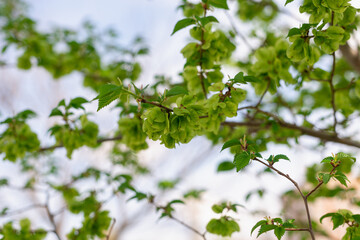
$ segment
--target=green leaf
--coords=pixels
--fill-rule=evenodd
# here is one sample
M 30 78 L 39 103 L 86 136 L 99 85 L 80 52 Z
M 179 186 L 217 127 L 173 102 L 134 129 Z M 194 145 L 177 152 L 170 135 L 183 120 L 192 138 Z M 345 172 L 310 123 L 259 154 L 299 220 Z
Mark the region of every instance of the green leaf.
M 213 212 L 219 214 L 221 214 L 226 207 L 226 205 L 222 204 L 218 205 L 220 204 L 214 204 L 212 207 Z
M 54 110 L 53 108 L 49 116 L 49 117 L 56 116 L 63 116 L 63 114 L 58 108 L 54 108 Z
M 327 184 L 331 178 L 331 175 L 329 174 L 323 174 L 322 179 L 325 185 L 326 184 Z
M 252 234 L 254 230 L 260 226 L 267 224 L 267 221 L 266 220 L 262 220 L 258 222 L 253 226 L 253 228 L 251 230 L 251 234 Z
M 217 8 L 228 9 L 229 9 L 228 5 L 227 4 L 227 0 L 209 0 L 208 3 L 213 6 Z
M 279 154 L 277 155 L 273 158 L 274 163 L 275 162 L 277 162 L 282 159 L 285 160 L 291 161 L 290 160 L 286 155 L 282 154 Z
M 211 219 L 207 225 L 206 228 L 206 230 L 210 233 L 222 236 L 224 237 L 229 236 L 229 237 L 235 232 L 239 232 L 240 230 L 240 228 L 238 224 L 233 220 L 229 217 L 225 216 L 218 219 Z
M 323 163 L 329 163 L 335 159 L 331 156 L 329 156 L 325 158 L 320 162 Z
M 193 189 L 195 190 L 190 190 L 183 195 L 184 198 L 187 199 L 189 198 L 200 199 L 202 193 L 206 192 L 205 191 L 204 189 L 199 189 L 201 190 Z
M 186 19 L 179 20 L 176 24 L 171 35 L 172 35 L 178 31 L 188 26 L 192 25 L 196 23 L 195 19 L 191 18 L 184 18 Z
M 286 0 L 285 6 L 290 3 L 294 1 L 295 0 Z
M 334 176 L 341 184 L 347 187 L 347 182 L 350 182 L 346 175 L 339 171 L 338 170 Z
M 222 147 L 221 151 L 223 151 L 223 150 L 233 146 L 240 145 L 241 145 L 240 141 L 237 139 L 233 139 L 231 140 L 230 140 L 224 143 L 223 147 Z
M 334 230 L 340 226 L 344 224 L 345 219 L 344 218 L 341 214 L 336 214 L 332 216 L 333 227 L 333 231 Z
M 352 216 L 357 223 L 360 224 L 360 214 L 356 214 L 352 215 Z
M 108 105 L 115 100 L 118 99 L 123 92 L 123 88 L 122 86 L 118 86 L 111 84 L 108 84 L 101 86 L 99 91 L 99 95 L 93 100 L 98 99 L 98 107 L 97 111 L 98 111 Z
M 188 91 L 184 88 L 180 86 L 176 86 L 170 89 L 171 90 L 166 91 L 166 97 L 176 96 L 177 95 L 181 95 L 188 94 Z
M 257 237 L 258 237 L 262 234 L 266 232 L 270 231 L 278 227 L 275 225 L 270 225 L 264 224 L 266 225 L 261 225 L 261 226 L 258 233 Z
M 322 223 L 322 220 L 326 218 L 334 216 L 334 215 L 338 213 L 328 213 L 324 215 L 319 219 L 320 223 Z
M 295 35 L 301 35 L 301 30 L 298 28 L 291 28 L 288 33 L 287 38 Z
M 203 26 L 204 26 L 209 23 L 212 22 L 218 22 L 216 23 L 220 22 L 213 16 L 209 16 L 205 17 L 199 18 L 198 19 L 202 25 Z
M 81 105 L 88 102 L 89 101 L 84 98 L 80 97 L 75 97 L 77 98 L 72 99 L 69 104 L 69 108 L 70 107 L 77 109 L 83 109 L 85 108 Z
M 258 77 L 250 76 L 244 76 L 244 81 L 246 82 L 250 82 L 257 83 L 261 82 L 260 79 L 256 78 Z
M 236 167 L 237 172 L 241 170 L 246 167 L 249 163 L 251 158 L 250 159 L 250 155 L 246 152 L 241 152 L 240 154 L 236 154 L 234 160 L 234 164 Z
M 275 235 L 278 239 L 279 240 L 284 236 L 285 232 L 285 228 L 281 226 L 279 227 L 278 227 L 274 229 L 274 233 Z
M 235 168 L 235 164 L 234 166 L 233 162 L 228 161 L 224 161 L 222 162 L 218 165 L 217 172 L 229 171 L 234 169 Z

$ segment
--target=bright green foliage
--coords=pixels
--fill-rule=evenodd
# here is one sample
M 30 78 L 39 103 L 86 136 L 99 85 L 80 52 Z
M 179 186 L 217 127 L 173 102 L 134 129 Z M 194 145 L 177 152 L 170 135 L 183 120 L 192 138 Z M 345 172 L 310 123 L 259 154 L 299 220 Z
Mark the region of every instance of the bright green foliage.
M 97 211 L 93 213 L 93 216 L 86 216 L 83 222 L 82 223 L 82 227 L 78 229 L 74 229 L 67 235 L 68 239 L 75 240 L 81 240 L 96 239 L 96 237 L 102 238 L 106 236 L 106 231 L 109 227 L 111 222 L 111 218 L 109 216 L 109 212 L 107 211 Z
M 143 124 L 142 119 L 138 118 L 139 117 L 135 117 L 133 118 L 121 118 L 118 123 L 119 127 L 119 130 L 122 137 L 122 142 L 124 143 L 130 148 L 136 151 L 148 148 L 148 146 L 145 140 L 147 136 L 142 129 Z
M 285 229 L 288 228 L 293 228 L 297 227 L 293 224 L 294 220 L 295 219 L 291 219 L 284 221 L 280 218 L 275 218 L 273 219 L 269 217 L 268 217 L 264 219 L 266 220 L 261 220 L 255 224 L 251 231 L 252 234 L 254 230 L 255 230 L 260 227 L 257 237 L 258 237 L 264 233 L 274 230 L 274 233 L 278 240 L 282 239 L 286 231 Z
M 69 124 L 61 125 L 56 125 L 50 129 L 51 135 L 55 137 L 57 144 L 63 145 L 67 151 L 67 156 L 70 160 L 72 154 L 74 150 L 79 148 L 85 145 L 91 147 L 97 147 L 98 126 L 93 122 L 89 121 L 86 115 L 82 115 L 78 118 L 77 118 L 74 126 L 70 126 Z
M 294 80 L 289 72 L 289 68 L 291 64 L 286 54 L 287 49 L 290 49 L 287 42 L 283 40 L 278 40 L 274 46 L 260 48 L 255 52 L 255 56 L 257 61 L 252 65 L 251 70 L 254 76 L 261 79 L 261 83 L 254 84 L 255 89 L 258 94 L 261 94 L 265 90 L 267 85 L 269 84 L 269 90 L 271 93 L 275 93 L 277 88 L 280 86 L 280 80 L 283 80 L 287 83 L 294 83 Z
M 26 110 L 19 113 L 15 116 L 11 118 L 8 118 L 0 123 L 1 124 L 6 124 L 7 128 L 4 132 L 0 134 L 0 152 L 5 154 L 4 158 L 14 162 L 16 159 L 24 157 L 26 153 L 33 152 L 38 150 L 40 146 L 40 142 L 37 137 L 36 133 L 33 132 L 28 124 L 26 124 L 26 120 L 30 118 L 35 116 L 35 113 L 29 110 Z
M 262 21 L 267 22 L 273 20 L 278 14 L 278 7 L 274 1 L 270 0 L 263 0 L 259 1 L 249 0 L 238 0 L 239 7 L 238 12 L 239 17 L 243 20 L 246 21 L 251 21 L 255 19 L 258 19 Z
M 187 199 L 191 198 L 196 199 L 200 199 L 202 194 L 206 191 L 202 189 L 199 190 L 195 189 L 191 190 L 190 190 L 183 195 L 184 198 Z
M 240 230 L 240 228 L 237 222 L 231 217 L 229 216 L 223 215 L 218 219 L 211 219 L 208 223 L 206 227 L 206 230 L 210 233 L 222 236 L 230 236 L 235 232 L 241 231 Z M 213 212 L 219 214 L 223 214 L 224 210 L 237 212 L 237 207 L 242 205 L 227 202 L 223 202 L 219 204 L 214 204 L 212 207 Z
M 343 237 L 342 240 L 353 240 L 360 239 L 360 215 L 358 214 L 354 214 L 350 211 L 345 209 L 341 209 L 334 213 L 328 213 L 324 215 L 320 218 L 320 223 L 324 219 L 330 217 L 333 224 L 333 229 L 335 229 L 343 225 L 346 225 L 346 233 Z
M 2 235 L 1 239 L 4 240 L 20 240 L 18 239 L 25 240 L 40 240 L 45 239 L 46 235 L 47 237 L 47 233 L 45 230 L 41 229 L 32 230 L 31 227 L 31 223 L 29 219 L 21 219 L 19 223 L 21 229 L 17 229 L 13 227 L 13 223 L 9 222 L 3 225 L 2 229 L 0 230 L 0 234 Z
M 172 217 L 172 215 L 175 210 L 173 206 L 175 204 L 185 204 L 182 200 L 176 199 L 169 202 L 164 206 L 157 206 L 156 210 L 159 211 L 161 211 L 160 219 L 166 217 Z M 151 202 L 150 199 L 149 201 Z
M 217 219 L 211 219 L 209 222 L 206 227 L 206 230 L 210 233 L 218 235 L 223 236 L 223 237 L 230 236 L 235 232 L 239 232 L 240 230 L 240 228 L 237 222 L 230 217 L 228 216 L 224 216 Z
M 179 179 L 174 179 L 176 180 L 163 180 L 158 182 L 158 188 L 162 190 L 167 190 L 172 189 L 176 186 L 179 181 Z
M 169 132 L 170 124 L 168 116 L 169 114 L 159 108 L 152 108 L 145 112 L 143 116 L 144 121 L 143 124 L 143 130 L 151 140 L 159 140 L 162 134 L 166 134 Z

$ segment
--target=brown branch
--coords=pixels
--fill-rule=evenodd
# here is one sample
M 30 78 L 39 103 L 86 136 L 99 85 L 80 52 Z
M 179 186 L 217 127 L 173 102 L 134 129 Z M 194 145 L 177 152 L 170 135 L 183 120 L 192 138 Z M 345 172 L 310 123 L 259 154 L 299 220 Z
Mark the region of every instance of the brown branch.
M 269 164 L 266 163 L 257 158 L 252 159 L 256 161 L 257 161 L 271 169 L 276 172 L 280 175 L 286 178 L 291 182 L 292 182 L 294 186 L 295 186 L 302 198 L 304 202 L 306 213 L 308 221 L 308 231 L 311 236 L 311 240 L 315 240 L 315 236 L 312 227 L 312 225 L 310 213 L 308 205 L 307 197 L 304 195 L 299 186 L 297 182 L 290 177 L 289 175 L 282 172 L 274 167 L 273 165 Z
M 330 77 L 328 81 L 330 86 L 331 94 L 331 103 L 333 111 L 333 115 L 334 121 L 333 126 L 335 134 L 336 134 L 336 128 L 337 124 L 336 111 L 335 98 L 335 94 L 336 92 L 334 87 L 333 80 L 335 72 L 336 64 L 336 60 L 335 51 L 332 55 L 332 60 L 333 58 L 332 64 L 332 68 Z
M 143 98 L 142 98 L 138 100 L 142 103 L 144 103 L 156 106 L 160 108 L 164 109 L 168 112 L 173 112 L 173 110 L 159 103 L 155 102 L 149 101 Z
M 113 218 L 113 222 L 110 227 L 109 231 L 106 237 L 106 240 L 109 240 L 111 235 L 111 233 L 113 229 L 116 222 L 116 220 L 117 219 Z
M 201 237 L 205 240 L 206 240 L 205 233 L 206 235 L 206 232 L 202 233 L 200 232 L 196 229 L 184 222 L 178 219 L 171 215 L 170 214 L 169 218 L 177 222 L 190 230 Z
M 118 135 L 118 136 L 107 138 L 99 138 L 97 141 L 97 143 L 101 143 L 109 141 L 117 141 L 122 139 L 122 135 Z M 37 152 L 43 152 L 53 150 L 55 149 L 64 147 L 64 145 L 62 144 L 58 144 L 60 145 L 55 145 L 47 147 L 43 147 L 38 150 Z
M 6 217 L 10 216 L 24 213 L 24 212 L 32 210 L 36 208 L 42 208 L 46 207 L 42 204 L 33 204 L 28 206 L 27 206 L 19 209 L 7 212 L 6 212 L 0 216 L 1 218 L 1 216 Z
M 44 205 L 46 212 L 51 224 L 54 229 L 53 232 L 56 236 L 58 240 L 61 240 L 60 234 L 58 232 L 57 226 L 55 222 L 55 215 L 51 213 L 50 209 L 49 208 L 49 194 L 47 194 L 46 200 L 46 204 Z
M 309 233 L 309 229 L 307 228 L 285 228 L 285 231 L 308 231 Z
M 307 198 L 319 188 L 320 188 L 323 183 L 324 183 L 323 180 L 320 180 L 317 186 L 313 189 L 307 194 L 306 194 L 305 198 Z M 339 165 L 335 165 L 331 171 L 330 174 L 331 175 L 333 174 L 335 170 L 338 166 Z

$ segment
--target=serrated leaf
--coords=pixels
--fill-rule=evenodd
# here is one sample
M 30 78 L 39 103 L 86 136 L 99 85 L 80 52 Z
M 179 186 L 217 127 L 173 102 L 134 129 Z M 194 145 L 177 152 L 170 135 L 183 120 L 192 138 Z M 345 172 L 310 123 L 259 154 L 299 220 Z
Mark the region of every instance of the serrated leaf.
M 227 4 L 227 0 L 209 0 L 208 3 L 213 6 L 217 8 L 228 9 L 229 9 L 228 5 Z
M 279 227 L 278 227 L 274 229 L 274 233 L 275 235 L 278 239 L 279 240 L 284 236 L 285 232 L 285 228 L 281 226 Z
M 192 25 L 196 23 L 195 19 L 191 18 L 184 18 L 186 19 L 179 20 L 176 24 L 171 35 L 175 34 L 178 31 L 188 26 Z
M 231 140 L 230 140 L 224 143 L 223 147 L 222 147 L 221 151 L 223 151 L 223 150 L 233 146 L 240 145 L 241 145 L 240 141 L 237 139 L 233 139 Z
M 171 90 L 166 91 L 166 97 L 176 96 L 177 95 L 181 95 L 188 94 L 188 91 L 184 88 L 180 86 L 176 86 L 170 89 Z
M 343 224 L 344 224 L 345 220 L 343 216 L 340 214 L 336 214 L 332 216 L 333 227 L 333 231 L 334 230 Z
M 268 225 L 264 224 L 266 225 L 261 225 L 261 226 L 258 233 L 257 237 L 258 237 L 262 234 L 266 232 L 270 231 L 278 227 L 275 225 Z
M 123 88 L 124 87 L 111 84 L 108 84 L 101 86 L 99 91 L 99 95 L 93 100 L 98 99 L 98 107 L 97 111 L 98 111 L 108 105 L 115 100 L 118 99 L 123 92 Z
M 251 235 L 255 229 L 262 225 L 266 224 L 268 222 L 266 220 L 262 220 L 258 222 L 253 226 L 253 228 L 251 230 Z
M 331 175 L 329 174 L 323 174 L 322 179 L 325 184 L 327 184 L 331 178 Z
M 250 155 L 246 152 L 242 152 L 240 153 L 235 155 L 234 162 L 235 167 L 236 165 L 236 170 L 237 172 L 241 170 L 246 167 L 249 163 L 251 158 L 250 159 Z
M 224 237 L 229 236 L 229 237 L 235 232 L 241 231 L 240 230 L 240 228 L 238 224 L 233 220 L 226 216 L 225 216 L 218 219 L 211 219 L 207 225 L 206 228 L 206 230 L 210 233 L 222 236 Z

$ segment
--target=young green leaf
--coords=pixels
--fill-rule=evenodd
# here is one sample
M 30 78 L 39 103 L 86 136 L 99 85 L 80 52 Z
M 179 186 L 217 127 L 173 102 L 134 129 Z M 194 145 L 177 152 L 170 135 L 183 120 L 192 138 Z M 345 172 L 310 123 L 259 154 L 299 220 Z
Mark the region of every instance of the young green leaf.
M 282 159 L 285 160 L 291 161 L 290 160 L 286 155 L 282 154 L 279 154 L 277 155 L 273 158 L 274 163 L 275 162 L 277 162 Z
M 274 233 L 275 235 L 278 239 L 279 240 L 284 236 L 285 232 L 285 228 L 282 226 L 280 226 L 274 229 Z
M 228 10 L 229 8 L 227 4 L 227 0 L 209 0 L 208 3 L 213 6 L 217 8 L 227 9 Z
M 198 18 L 198 19 L 200 22 L 202 26 L 204 26 L 209 23 L 212 22 L 218 22 L 216 23 L 220 22 L 213 16 L 205 16 L 207 17 Z
M 224 143 L 223 147 L 222 147 L 221 151 L 223 151 L 223 150 L 233 146 L 241 145 L 240 141 L 237 139 L 234 139 L 230 140 Z
M 250 155 L 246 152 L 245 151 L 235 155 L 234 162 L 235 167 L 236 165 L 236 170 L 237 172 L 241 170 L 246 167 L 249 163 L 251 158 L 250 159 Z
M 254 231 L 254 230 L 260 226 L 267 224 L 267 221 L 265 220 L 261 220 L 255 224 L 251 230 L 251 235 Z
M 171 90 L 166 91 L 166 97 L 176 96 L 177 95 L 181 95 L 188 94 L 188 91 L 184 88 L 180 86 L 176 86 L 170 89 Z
M 233 162 L 228 161 L 224 161 L 222 162 L 218 165 L 217 172 L 229 171 L 234 169 L 235 168 L 235 164 L 234 166 Z
M 108 105 L 115 100 L 118 99 L 123 92 L 123 87 L 110 84 L 106 84 L 106 85 L 101 86 L 99 91 L 99 95 L 95 98 L 92 100 L 98 99 L 98 107 L 97 111 L 98 111 Z
M 186 19 L 179 20 L 176 24 L 171 35 L 175 34 L 176 32 L 180 30 L 196 23 L 195 19 L 191 18 L 184 18 Z

